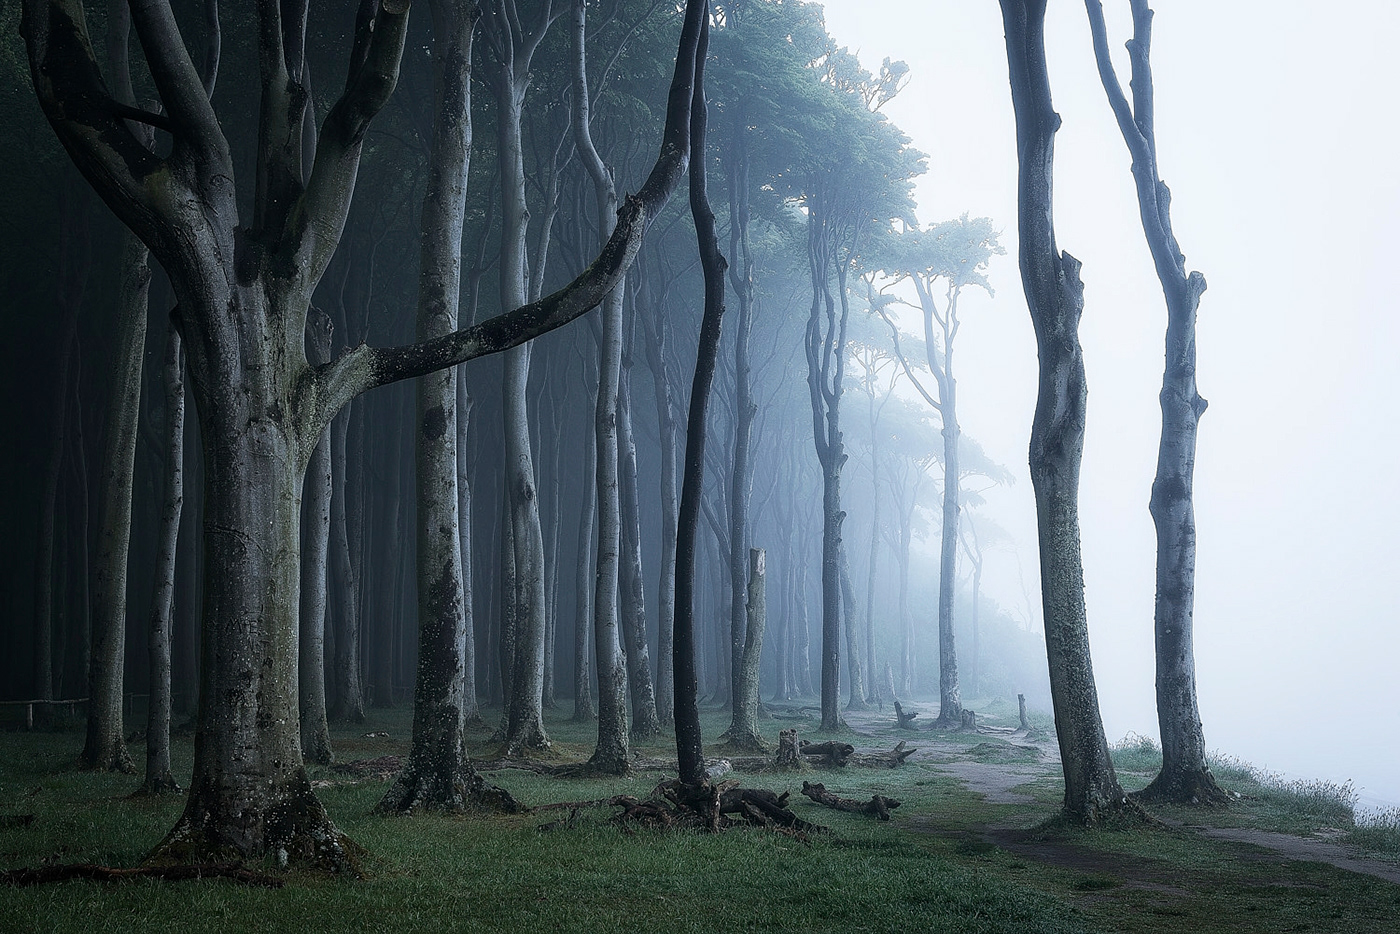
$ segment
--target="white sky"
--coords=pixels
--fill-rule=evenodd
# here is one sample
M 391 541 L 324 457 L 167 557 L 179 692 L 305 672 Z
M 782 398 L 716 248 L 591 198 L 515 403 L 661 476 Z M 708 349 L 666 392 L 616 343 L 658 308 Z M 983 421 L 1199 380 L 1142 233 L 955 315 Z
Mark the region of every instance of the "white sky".
M 1400 89 L 1400 61 L 1381 43 L 1400 28 L 1400 4 L 1157 0 L 1153 48 L 1160 172 L 1174 194 L 1172 220 L 1188 264 L 1209 280 L 1198 321 L 1199 387 L 1211 406 L 1201 422 L 1196 480 L 1199 546 L 1196 641 L 1200 702 L 1209 746 L 1291 775 L 1355 780 L 1365 803 L 1400 804 L 1400 758 L 1392 724 L 1400 704 L 1396 587 L 1400 580 L 1400 396 L 1396 384 L 1400 345 L 1394 282 L 1400 225 L 1395 98 Z M 1099 84 L 1082 3 L 1051 2 L 1046 40 L 1054 102 L 1065 123 L 1057 137 L 1055 210 L 1058 245 L 1083 260 L 1087 303 L 1081 327 L 1090 391 L 1081 505 L 1090 627 L 1103 715 L 1110 740 L 1134 731 L 1155 737 L 1152 643 L 1155 538 L 1146 506 L 1155 466 L 1165 311 L 1139 223 L 1127 153 Z M 930 157 L 930 173 L 919 183 L 920 221 L 985 214 L 1000 224 L 1008 251 L 990 269 L 997 298 L 965 292 L 958 354 L 961 425 L 1021 478 L 1013 488 L 988 494 L 990 512 L 1014 534 L 1027 574 L 1036 566 L 1033 503 L 1024 463 L 1035 392 L 1036 351 L 1015 265 L 1015 143 L 999 5 L 988 0 L 826 0 L 828 30 L 874 70 L 885 55 L 910 63 L 911 83 L 885 110 Z M 1126 86 L 1127 1 L 1107 0 L 1110 38 Z M 990 586 L 1004 606 L 1021 605 L 1014 561 L 1008 554 Z

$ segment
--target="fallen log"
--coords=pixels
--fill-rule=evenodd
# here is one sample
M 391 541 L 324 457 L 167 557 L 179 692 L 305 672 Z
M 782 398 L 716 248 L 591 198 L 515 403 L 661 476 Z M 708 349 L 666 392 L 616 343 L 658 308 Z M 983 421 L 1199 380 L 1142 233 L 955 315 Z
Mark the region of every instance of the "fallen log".
M 849 762 L 855 766 L 870 768 L 895 768 L 904 764 L 905 760 L 913 754 L 918 751 L 918 747 L 906 748 L 906 741 L 900 741 L 893 749 L 887 752 L 867 753 L 858 753 L 851 756 Z
M 822 783 L 813 783 L 803 782 L 802 794 L 815 802 L 829 808 L 844 812 L 870 814 L 882 821 L 890 821 L 890 811 L 901 806 L 901 801 L 876 794 L 868 803 L 838 796 L 826 790 Z
M 155 866 L 120 869 L 91 864 L 69 864 L 10 870 L 0 873 L 0 883 L 16 886 L 28 886 L 79 879 L 99 881 L 118 881 L 141 878 L 153 878 L 169 881 L 182 881 L 206 878 L 224 878 L 238 884 L 274 888 L 282 887 L 284 881 L 279 877 L 253 871 L 235 864 Z
M 821 743 L 813 743 L 804 740 L 799 746 L 799 751 L 803 757 L 829 766 L 844 767 L 855 750 L 851 744 L 834 741 L 828 741 Z

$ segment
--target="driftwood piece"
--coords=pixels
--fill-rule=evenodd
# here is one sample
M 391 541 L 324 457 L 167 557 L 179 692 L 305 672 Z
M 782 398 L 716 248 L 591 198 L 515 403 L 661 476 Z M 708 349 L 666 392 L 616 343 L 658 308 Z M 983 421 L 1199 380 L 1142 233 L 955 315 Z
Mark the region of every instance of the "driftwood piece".
M 804 741 L 799 744 L 799 750 L 802 756 L 808 759 L 824 765 L 844 767 L 855 750 L 851 744 L 834 741 L 828 741 L 821 743 L 812 743 Z
M 913 720 L 919 716 L 919 711 L 905 711 L 901 704 L 896 700 L 894 706 L 897 722 L 897 728 L 904 730 L 913 730 L 918 729 L 913 726 Z
M 802 794 L 817 803 L 835 810 L 853 813 L 870 814 L 882 821 L 890 821 L 890 811 L 901 806 L 901 801 L 876 794 L 872 796 L 871 801 L 863 802 L 838 796 L 826 790 L 822 783 L 813 783 L 803 782 Z
M 78 879 L 101 881 L 118 881 L 141 878 L 153 878 L 169 881 L 181 881 L 205 878 L 224 878 L 239 884 L 275 888 L 283 887 L 283 880 L 279 877 L 253 871 L 235 864 L 154 866 L 120 869 L 91 864 L 70 864 L 10 870 L 0 874 L 0 883 L 17 886 L 27 886 Z
M 857 766 L 869 768 L 895 768 L 903 765 L 906 759 L 919 750 L 917 747 L 907 749 L 905 741 L 900 741 L 894 748 L 887 752 L 867 753 L 856 753 L 850 757 L 849 763 Z

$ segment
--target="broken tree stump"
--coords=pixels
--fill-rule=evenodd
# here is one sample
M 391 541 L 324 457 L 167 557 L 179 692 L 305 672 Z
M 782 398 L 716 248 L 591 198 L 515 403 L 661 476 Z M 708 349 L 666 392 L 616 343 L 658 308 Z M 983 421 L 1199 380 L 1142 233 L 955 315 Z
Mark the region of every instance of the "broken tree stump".
M 894 706 L 897 722 L 897 728 L 912 731 L 916 729 L 913 725 L 913 720 L 919 716 L 919 711 L 905 711 L 901 704 L 896 700 Z
M 822 783 L 813 783 L 803 782 L 802 794 L 816 803 L 835 810 L 853 813 L 871 814 L 881 821 L 890 821 L 890 811 L 901 806 L 900 801 L 877 794 L 872 796 L 871 801 L 863 802 L 838 796 L 826 790 Z
M 903 764 L 908 757 L 918 751 L 917 747 L 907 749 L 905 741 L 900 741 L 893 749 L 887 752 L 869 753 L 855 753 L 848 761 L 853 765 L 870 768 L 894 768 Z
M 801 770 L 808 767 L 800 751 L 797 729 L 791 728 L 779 731 L 778 747 L 774 764 L 775 769 L 784 771 Z
M 799 751 L 804 758 L 827 766 L 844 767 L 855 750 L 851 744 L 834 741 L 828 741 L 816 744 L 804 741 L 799 744 Z
M 975 733 L 978 731 L 975 711 L 968 709 L 964 709 L 961 714 L 958 729 L 959 732 L 970 732 Z

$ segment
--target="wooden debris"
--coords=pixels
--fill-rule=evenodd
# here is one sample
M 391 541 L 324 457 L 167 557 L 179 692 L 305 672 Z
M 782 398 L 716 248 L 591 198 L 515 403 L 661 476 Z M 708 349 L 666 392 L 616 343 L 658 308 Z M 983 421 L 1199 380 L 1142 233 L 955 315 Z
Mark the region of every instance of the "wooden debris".
M 895 768 L 903 765 L 906 759 L 919 750 L 917 747 L 907 749 L 905 741 L 900 741 L 893 749 L 887 752 L 867 753 L 856 753 L 850 757 L 849 762 L 855 766 L 870 768 Z
M 895 701 L 894 706 L 897 722 L 897 728 L 899 729 L 912 731 L 917 729 L 913 724 L 913 720 L 919 716 L 919 711 L 905 711 L 899 702 Z
M 882 821 L 890 820 L 890 811 L 901 806 L 900 801 L 877 794 L 872 796 L 870 802 L 862 802 L 852 799 L 840 797 L 826 790 L 822 783 L 813 783 L 803 782 L 802 794 L 814 801 L 826 807 L 845 812 L 869 814 Z
M 798 746 L 802 756 L 819 764 L 840 767 L 844 767 L 855 750 L 851 744 L 834 741 L 828 741 L 816 744 L 804 741 Z
M 91 864 L 69 864 L 12 870 L 0 873 L 0 882 L 16 886 L 29 886 L 78 879 L 101 881 L 118 881 L 140 878 L 154 878 L 169 881 L 181 881 L 205 878 L 224 878 L 239 884 L 275 888 L 283 887 L 283 880 L 279 877 L 253 871 L 236 864 L 157 866 L 117 869 Z

